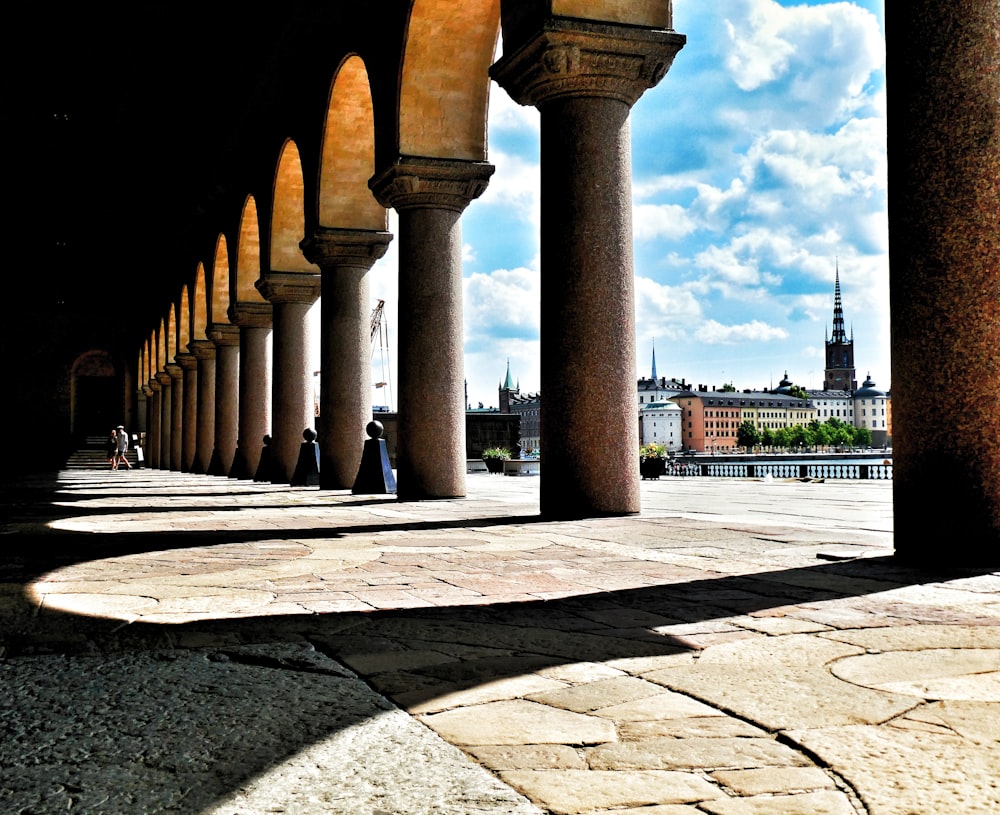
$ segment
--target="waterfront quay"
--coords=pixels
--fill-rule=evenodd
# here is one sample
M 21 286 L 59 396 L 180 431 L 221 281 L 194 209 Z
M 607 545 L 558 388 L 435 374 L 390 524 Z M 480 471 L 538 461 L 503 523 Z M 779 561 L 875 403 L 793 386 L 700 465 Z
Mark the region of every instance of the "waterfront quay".
M 848 479 L 869 480 L 891 480 L 893 471 L 891 451 L 882 454 L 862 453 L 832 454 L 828 453 L 732 454 L 719 454 L 705 453 L 692 456 L 682 454 L 674 457 L 665 467 L 664 476 L 700 476 L 750 478 Z

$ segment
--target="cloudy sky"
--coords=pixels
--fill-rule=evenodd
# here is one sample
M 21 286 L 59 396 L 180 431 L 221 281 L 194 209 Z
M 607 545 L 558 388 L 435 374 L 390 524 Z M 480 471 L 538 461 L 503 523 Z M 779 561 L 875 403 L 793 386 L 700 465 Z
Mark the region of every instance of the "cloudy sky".
M 839 266 L 846 324 L 854 334 L 858 381 L 870 373 L 881 389 L 890 387 L 889 344 L 883 1 L 830 2 L 779 0 L 674 0 L 675 27 L 689 39 L 664 80 L 640 99 L 632 113 L 632 138 L 638 375 L 649 375 L 654 341 L 658 375 L 718 386 L 731 381 L 738 389 L 775 387 L 786 371 L 794 382 L 810 389 L 823 386 L 825 335 L 831 329 L 835 269 Z M 537 110 L 518 106 L 494 83 L 490 102 L 489 159 L 497 169 L 486 193 L 471 205 L 463 217 L 466 373 L 469 402 L 493 406 L 508 363 L 523 392 L 539 390 L 539 134 Z M 372 297 L 385 299 L 389 343 L 384 353 L 376 342 L 373 359 L 375 381 L 395 380 L 396 253 L 393 249 L 371 272 Z M 373 401 L 397 406 L 394 392 L 387 389 Z

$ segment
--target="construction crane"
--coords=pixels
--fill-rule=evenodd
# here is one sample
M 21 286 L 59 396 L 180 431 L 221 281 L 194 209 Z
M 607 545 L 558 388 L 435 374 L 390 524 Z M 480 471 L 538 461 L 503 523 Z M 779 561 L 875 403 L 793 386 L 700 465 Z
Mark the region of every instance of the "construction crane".
M 378 337 L 381 367 L 381 381 L 374 383 L 374 387 L 386 389 L 388 397 L 384 404 L 375 406 L 376 410 L 392 411 L 391 375 L 388 359 L 388 327 L 384 317 L 384 300 L 379 299 L 371 314 L 371 335 L 372 349 L 371 356 L 374 357 L 376 341 Z

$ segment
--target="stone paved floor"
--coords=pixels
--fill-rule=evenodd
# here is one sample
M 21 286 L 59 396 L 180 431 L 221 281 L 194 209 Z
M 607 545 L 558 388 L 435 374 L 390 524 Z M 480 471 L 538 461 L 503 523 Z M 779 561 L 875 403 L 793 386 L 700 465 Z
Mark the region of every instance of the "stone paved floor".
M 699 479 L 644 482 L 640 516 L 557 523 L 538 519 L 538 479 L 471 474 L 464 500 L 416 502 L 155 471 L 70 470 L 53 483 L 27 480 L 3 489 L 0 671 L 0 811 L 36 815 L 52 812 L 254 815 L 267 812 L 385 815 L 504 813 L 668 815 L 940 815 L 1000 812 L 1000 572 L 926 572 L 903 568 L 891 558 L 891 483 Z

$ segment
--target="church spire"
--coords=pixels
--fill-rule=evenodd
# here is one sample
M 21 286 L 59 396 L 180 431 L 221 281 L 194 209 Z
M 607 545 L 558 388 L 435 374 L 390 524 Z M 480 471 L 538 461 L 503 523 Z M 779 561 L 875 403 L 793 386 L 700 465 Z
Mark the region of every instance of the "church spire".
M 833 335 L 831 341 L 834 343 L 845 343 L 848 341 L 845 328 L 840 286 L 839 277 L 839 261 L 836 268 L 835 283 L 835 295 L 833 325 Z
M 512 380 L 510 369 L 509 359 L 508 357 L 507 364 L 506 377 L 503 385 L 503 389 L 513 390 L 515 387 Z
M 651 378 L 654 382 L 658 379 L 657 374 L 656 362 L 655 349 L 655 341 L 654 339 L 652 349 L 652 359 Z

